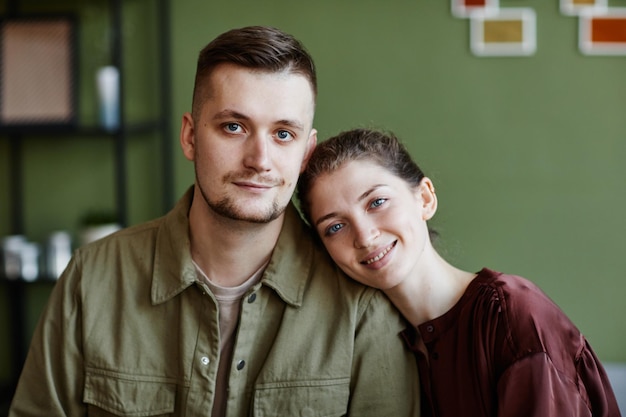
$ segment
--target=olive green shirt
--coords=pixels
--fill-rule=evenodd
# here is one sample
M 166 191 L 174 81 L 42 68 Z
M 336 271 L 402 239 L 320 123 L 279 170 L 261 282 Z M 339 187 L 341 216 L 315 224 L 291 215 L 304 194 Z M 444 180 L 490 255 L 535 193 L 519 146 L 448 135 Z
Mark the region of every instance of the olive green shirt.
M 54 290 L 35 332 L 10 411 L 10 416 L 166 416 L 207 417 L 211 414 L 219 356 L 219 327 L 217 302 L 206 285 L 199 281 L 191 258 L 187 218 L 192 196 L 191 189 L 170 213 L 154 221 L 127 229 L 78 250 Z M 363 416 L 382 417 L 415 416 L 419 414 L 419 390 L 416 366 L 412 353 L 404 349 L 399 334 L 405 325 L 383 294 L 346 278 L 315 243 L 294 207 L 289 206 L 279 239 L 261 281 L 250 289 L 243 299 L 229 379 L 226 416 Z

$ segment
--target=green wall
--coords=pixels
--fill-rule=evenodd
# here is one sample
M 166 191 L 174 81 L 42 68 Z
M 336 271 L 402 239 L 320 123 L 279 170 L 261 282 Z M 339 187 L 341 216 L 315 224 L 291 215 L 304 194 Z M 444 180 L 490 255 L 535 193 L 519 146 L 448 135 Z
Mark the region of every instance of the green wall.
M 484 266 L 522 275 L 539 284 L 585 333 L 603 361 L 626 361 L 626 308 L 622 298 L 626 293 L 624 243 L 626 194 L 624 184 L 626 168 L 626 57 L 585 57 L 577 49 L 578 19 L 559 14 L 558 0 L 500 0 L 501 7 L 532 7 L 537 13 L 538 52 L 532 57 L 504 58 L 477 58 L 469 52 L 469 21 L 452 17 L 448 0 L 400 0 L 234 1 L 178 0 L 172 4 L 172 116 L 176 197 L 180 196 L 193 180 L 193 167 L 181 154 L 177 141 L 181 115 L 189 109 L 197 53 L 211 38 L 230 28 L 253 24 L 276 25 L 301 39 L 316 59 L 320 81 L 316 125 L 322 139 L 348 128 L 368 125 L 393 130 L 403 138 L 415 157 L 437 186 L 440 208 L 432 224 L 440 233 L 439 248 L 450 261 L 465 269 L 477 270 Z M 54 141 L 38 138 L 28 141 L 26 215 L 28 234 L 38 240 L 59 227 L 75 231 L 78 216 L 93 205 L 112 206 L 111 155 L 107 141 L 69 139 Z M 152 112 L 157 91 L 150 70 L 159 51 L 150 46 L 156 30 L 146 23 L 152 15 L 151 1 L 135 1 L 126 4 L 125 38 L 131 45 L 125 55 L 133 99 L 128 108 L 136 119 Z M 138 223 L 161 214 L 159 180 L 159 147 L 154 137 L 133 139 L 129 145 L 130 223 Z M 0 234 L 9 233 L 7 180 L 4 170 L 0 175 Z M 92 93 L 85 93 L 82 118 L 93 119 Z M 5 167 L 8 160 L 6 141 L 0 140 L 0 166 Z M 612 6 L 626 7 L 626 0 L 610 0 Z M 0 313 L 2 328 L 9 319 Z M 85 74 L 85 90 L 91 83 Z M 0 348 L 3 357 L 7 347 Z
M 230 28 L 253 24 L 268 24 L 282 28 L 302 40 L 316 59 L 320 82 L 316 124 L 322 139 L 353 126 L 375 126 L 393 130 L 406 141 L 411 152 L 437 185 L 440 207 L 432 225 L 441 233 L 439 244 L 444 255 L 462 268 L 477 270 L 484 266 L 522 275 L 539 284 L 585 333 L 603 361 L 626 361 L 625 250 L 626 160 L 626 57 L 585 57 L 577 50 L 578 19 L 560 14 L 557 0 L 500 0 L 500 7 L 532 7 L 537 15 L 538 52 L 532 57 L 502 58 L 476 58 L 469 51 L 469 22 L 452 17 L 448 0 L 388 0 L 246 1 L 216 2 L 182 0 L 172 10 L 173 31 L 174 125 L 179 126 L 181 112 L 189 110 L 195 59 L 200 48 L 213 37 Z M 176 160 L 176 195 L 192 181 L 192 166 L 178 153 Z M 610 0 L 610 6 L 626 6 L 625 0 Z

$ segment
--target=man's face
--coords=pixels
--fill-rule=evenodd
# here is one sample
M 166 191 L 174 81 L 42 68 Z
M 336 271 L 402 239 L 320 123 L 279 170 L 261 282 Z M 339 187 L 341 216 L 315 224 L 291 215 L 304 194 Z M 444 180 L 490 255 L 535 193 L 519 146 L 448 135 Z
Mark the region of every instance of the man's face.
M 196 182 L 209 209 L 218 215 L 231 219 L 259 223 L 264 223 L 276 219 L 282 214 L 292 195 L 299 175 L 302 171 L 316 143 L 316 132 L 312 127 L 314 112 L 314 98 L 311 86 L 304 76 L 287 72 L 275 73 L 259 72 L 229 64 L 221 64 L 210 75 L 210 93 L 193 121 L 188 113 L 183 118 L 181 133 L 181 142 L 185 156 L 195 162 Z

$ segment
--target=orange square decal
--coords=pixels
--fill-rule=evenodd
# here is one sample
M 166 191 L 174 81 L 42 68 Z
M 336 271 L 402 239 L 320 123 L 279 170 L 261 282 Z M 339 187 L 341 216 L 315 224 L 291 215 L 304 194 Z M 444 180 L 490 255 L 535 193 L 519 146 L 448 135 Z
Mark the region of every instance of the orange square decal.
M 626 55 L 626 8 L 609 8 L 606 12 L 598 14 L 589 13 L 581 15 L 579 26 L 579 47 L 582 53 L 592 55 Z

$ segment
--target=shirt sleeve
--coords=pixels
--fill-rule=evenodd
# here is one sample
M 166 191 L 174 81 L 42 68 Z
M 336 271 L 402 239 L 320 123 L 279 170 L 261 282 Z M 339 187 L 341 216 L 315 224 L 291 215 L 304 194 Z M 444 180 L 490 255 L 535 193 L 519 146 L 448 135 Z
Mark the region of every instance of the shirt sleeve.
M 615 398 L 602 368 L 598 366 L 592 351 L 585 349 L 578 365 L 583 374 L 579 373 L 575 379 L 559 371 L 545 352 L 533 353 L 513 363 L 504 373 L 498 383 L 498 417 L 560 417 L 564 416 L 575 417 L 591 416 L 598 417 L 620 417 Z
M 621 415 L 615 394 L 612 388 L 607 374 L 605 370 L 586 339 L 584 341 L 584 348 L 577 363 L 578 374 L 584 386 L 588 401 L 594 416 L 621 417 Z
M 412 352 L 405 348 L 400 333 L 406 326 L 399 314 L 382 293 L 372 289 L 373 295 L 368 301 L 360 318 L 355 341 L 351 383 L 350 405 L 348 415 L 369 417 L 394 416 L 420 416 L 420 406 L 419 383 L 416 363 Z
M 80 304 L 77 292 L 79 274 L 76 259 L 72 259 L 63 275 L 56 284 L 34 332 L 29 350 L 9 412 L 9 417 L 29 417 L 42 416 L 53 417 L 86 415 L 86 411 L 82 403 L 82 389 L 84 385 L 83 360 L 81 349 L 81 333 Z

